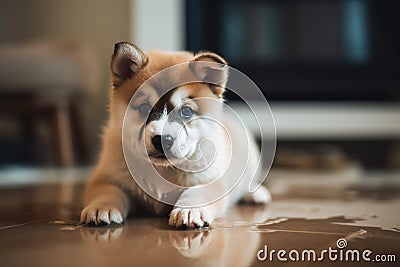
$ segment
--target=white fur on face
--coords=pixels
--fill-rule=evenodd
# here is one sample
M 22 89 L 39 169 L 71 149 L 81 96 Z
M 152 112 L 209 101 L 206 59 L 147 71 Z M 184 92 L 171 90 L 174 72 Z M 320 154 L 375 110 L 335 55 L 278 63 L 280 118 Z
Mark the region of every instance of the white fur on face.
M 154 154 L 155 150 L 152 143 L 152 138 L 157 135 L 165 136 L 166 135 L 170 135 L 174 139 L 174 143 L 170 149 L 167 153 L 167 156 L 173 160 L 174 158 L 179 159 L 183 159 L 191 156 L 194 152 L 196 148 L 198 141 L 198 136 L 196 128 L 189 124 L 185 122 L 180 122 L 174 121 L 169 119 L 170 114 L 167 114 L 166 109 L 158 120 L 151 121 L 147 126 L 145 132 L 145 141 L 146 147 L 148 154 Z
M 210 109 L 210 113 L 214 113 L 213 111 L 216 100 L 207 101 L 207 98 L 201 99 L 202 100 L 189 98 L 190 94 L 190 90 L 183 87 L 173 92 L 168 99 L 169 104 L 175 107 L 172 111 L 167 109 L 167 104 L 165 104 L 162 113 L 158 118 L 151 121 L 146 125 L 142 133 L 141 139 L 144 143 L 144 147 L 142 155 L 155 164 L 168 165 L 172 163 L 181 164 L 185 162 L 191 162 L 196 161 L 203 156 L 204 151 L 200 151 L 199 147 L 203 140 L 210 140 L 215 130 L 215 122 L 204 117 L 200 116 L 195 113 L 190 119 L 180 118 L 180 111 L 183 106 L 189 106 L 196 112 L 203 106 L 206 110 Z M 167 158 L 151 157 L 152 155 L 156 156 L 160 156 L 160 152 L 155 149 L 152 140 L 157 135 L 161 136 L 170 135 L 174 140 L 172 147 L 168 151 L 164 151 Z M 165 98 L 163 101 L 167 101 Z M 154 103 L 150 105 L 155 105 Z
M 175 91 L 173 95 L 171 97 L 171 103 L 176 107 L 180 108 L 184 104 L 187 99 L 189 95 L 187 91 L 185 90 L 180 89 L 180 90 Z
M 197 126 L 197 121 L 195 115 L 188 120 L 183 119 L 179 119 L 179 113 L 182 106 L 187 104 L 189 94 L 187 90 L 176 90 L 170 97 L 169 102 L 175 107 L 173 111 L 167 112 L 167 107 L 165 106 L 161 117 L 156 120 L 151 121 L 146 127 L 144 135 L 145 135 L 145 144 L 148 155 L 157 154 L 152 143 L 152 138 L 157 135 L 163 136 L 168 135 L 172 136 L 174 142 L 171 148 L 165 153 L 170 161 L 181 160 L 191 157 L 195 152 L 201 137 L 199 134 L 199 130 Z

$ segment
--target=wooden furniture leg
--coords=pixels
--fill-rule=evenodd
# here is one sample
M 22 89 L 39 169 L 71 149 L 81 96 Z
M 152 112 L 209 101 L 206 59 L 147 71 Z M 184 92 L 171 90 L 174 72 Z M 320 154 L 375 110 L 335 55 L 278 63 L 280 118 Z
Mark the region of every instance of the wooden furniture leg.
M 53 138 L 55 142 L 55 146 L 57 158 L 57 163 L 63 166 L 71 166 L 74 162 L 73 148 L 71 122 L 68 102 L 64 101 L 61 101 L 54 106 L 53 115 L 52 113 L 53 121 Z

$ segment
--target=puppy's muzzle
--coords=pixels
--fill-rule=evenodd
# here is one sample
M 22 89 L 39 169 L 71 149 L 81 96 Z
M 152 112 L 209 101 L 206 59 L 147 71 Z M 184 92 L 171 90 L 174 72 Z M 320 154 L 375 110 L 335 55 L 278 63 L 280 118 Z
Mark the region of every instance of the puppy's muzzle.
M 170 135 L 157 135 L 152 138 L 152 143 L 156 151 L 161 153 L 164 154 L 169 151 L 172 147 L 174 143 L 174 138 Z

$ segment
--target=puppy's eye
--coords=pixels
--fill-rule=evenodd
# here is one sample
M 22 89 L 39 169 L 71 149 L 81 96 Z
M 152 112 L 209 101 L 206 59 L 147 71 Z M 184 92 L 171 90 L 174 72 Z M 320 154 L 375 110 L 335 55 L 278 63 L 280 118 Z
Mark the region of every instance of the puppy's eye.
M 194 113 L 193 109 L 191 107 L 187 106 L 183 106 L 180 111 L 180 116 L 184 118 L 188 118 L 192 117 L 192 116 Z
M 151 107 L 148 103 L 145 103 L 141 104 L 138 108 L 139 113 L 143 116 L 144 116 L 148 115 L 151 109 Z

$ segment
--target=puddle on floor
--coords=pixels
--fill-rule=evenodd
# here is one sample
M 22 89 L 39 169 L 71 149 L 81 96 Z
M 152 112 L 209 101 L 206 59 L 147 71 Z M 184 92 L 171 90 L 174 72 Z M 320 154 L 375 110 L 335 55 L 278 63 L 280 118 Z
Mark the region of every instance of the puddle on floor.
M 269 218 L 300 218 L 298 217 L 309 219 L 325 219 L 339 217 L 343 217 L 347 219 L 336 222 L 337 224 L 358 226 L 363 227 L 369 226 L 383 228 L 381 229 L 394 231 L 400 226 L 400 217 L 398 213 L 398 210 L 400 206 L 400 197 L 385 201 L 376 201 L 368 199 L 364 199 L 350 202 L 340 199 L 322 199 L 317 201 L 314 199 L 289 199 L 274 201 L 269 212 Z

